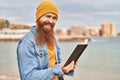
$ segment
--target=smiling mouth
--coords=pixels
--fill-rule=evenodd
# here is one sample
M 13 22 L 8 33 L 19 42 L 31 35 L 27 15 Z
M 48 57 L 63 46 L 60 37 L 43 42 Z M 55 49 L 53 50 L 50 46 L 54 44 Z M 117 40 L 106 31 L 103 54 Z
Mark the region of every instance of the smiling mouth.
M 44 30 L 45 32 L 48 31 L 46 32 L 52 31 L 53 27 L 49 24 L 45 25 L 44 26 Z
M 49 24 L 45 25 L 46 27 L 47 28 L 51 28 L 52 30 L 52 26 Z

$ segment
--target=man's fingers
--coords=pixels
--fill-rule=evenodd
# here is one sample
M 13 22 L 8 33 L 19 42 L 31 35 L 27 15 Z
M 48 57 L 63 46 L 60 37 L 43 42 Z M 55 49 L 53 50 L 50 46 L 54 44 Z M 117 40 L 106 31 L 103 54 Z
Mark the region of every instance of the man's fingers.
M 62 68 L 65 73 L 69 73 L 68 72 L 75 69 L 75 62 L 73 60 L 71 63 L 66 66 Z

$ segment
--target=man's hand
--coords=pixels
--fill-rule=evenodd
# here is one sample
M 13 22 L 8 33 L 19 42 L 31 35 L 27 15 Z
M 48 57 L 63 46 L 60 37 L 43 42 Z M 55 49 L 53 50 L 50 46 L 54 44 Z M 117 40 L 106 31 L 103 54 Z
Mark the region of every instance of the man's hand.
M 69 73 L 70 71 L 75 69 L 76 65 L 76 64 L 73 60 L 71 63 L 64 67 L 63 65 L 61 66 L 64 73 Z

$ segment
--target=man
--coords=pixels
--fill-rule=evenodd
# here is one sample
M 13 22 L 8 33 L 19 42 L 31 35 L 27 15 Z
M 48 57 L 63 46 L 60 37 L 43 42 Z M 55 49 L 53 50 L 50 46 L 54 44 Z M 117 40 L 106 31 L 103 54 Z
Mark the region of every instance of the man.
M 75 62 L 73 61 L 68 65 L 64 67 L 61 65 L 60 50 L 60 49 L 57 42 L 58 42 L 56 38 L 54 37 L 53 30 L 55 25 L 58 18 L 58 11 L 57 7 L 54 3 L 49 0 L 47 0 L 40 3 L 37 8 L 36 15 L 36 26 L 33 26 L 28 34 L 25 35 L 19 42 L 17 49 L 17 54 L 18 64 L 20 75 L 21 80 L 59 80 L 61 76 L 65 75 L 63 74 L 73 75 L 73 73 L 75 66 Z

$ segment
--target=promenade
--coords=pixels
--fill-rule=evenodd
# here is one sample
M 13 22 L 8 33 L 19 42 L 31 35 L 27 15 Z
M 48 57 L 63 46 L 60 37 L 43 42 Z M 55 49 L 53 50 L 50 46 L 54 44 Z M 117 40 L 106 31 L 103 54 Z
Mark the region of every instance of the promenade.
M 28 28 L 27 30 L 4 30 L 0 31 L 0 41 L 16 41 L 20 40 L 23 36 L 29 32 Z M 92 40 L 88 37 L 80 35 L 59 35 L 61 36 L 58 35 L 59 40 L 62 41 L 66 42 L 71 41 L 77 41 L 82 42 L 86 39 L 88 39 L 88 41 L 90 41 Z
M 88 37 L 79 35 L 73 35 L 75 36 L 71 35 L 71 36 L 66 35 L 64 36 L 58 36 L 59 40 L 59 41 L 64 42 L 74 41 L 83 42 L 87 39 L 89 40 L 87 41 L 91 41 L 92 40 Z
M 23 36 L 29 32 L 29 30 L 4 30 L 0 31 L 0 41 L 17 41 L 23 37 Z
M 84 42 L 85 39 L 89 39 L 87 40 L 90 41 L 92 40 L 88 37 L 82 36 L 58 36 L 59 41 L 63 42 L 76 41 L 80 42 Z M 0 34 L 0 41 L 18 41 L 26 34 Z
M 19 34 L 21 35 L 10 35 L 0 34 L 0 41 L 17 41 L 25 35 Z

